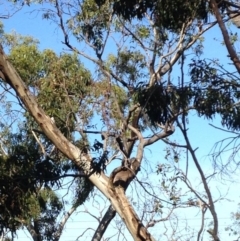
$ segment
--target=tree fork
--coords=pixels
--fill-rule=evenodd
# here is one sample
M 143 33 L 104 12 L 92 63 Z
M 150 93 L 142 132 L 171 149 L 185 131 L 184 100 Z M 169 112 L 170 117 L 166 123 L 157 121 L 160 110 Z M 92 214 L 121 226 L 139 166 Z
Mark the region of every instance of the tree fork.
M 46 115 L 44 111 L 37 103 L 34 96 L 30 92 L 15 69 L 7 59 L 6 55 L 4 53 L 2 46 L 0 46 L 0 78 L 10 85 L 15 91 L 17 95 L 43 131 L 44 133 L 49 139 L 66 157 L 75 162 L 79 169 L 84 171 L 85 174 L 90 173 L 91 165 L 91 157 L 82 152 L 63 135 L 52 121 L 50 117 Z M 101 175 L 93 174 L 89 176 L 89 180 L 109 199 L 114 208 L 124 221 L 128 229 L 136 241 L 155 241 L 155 239 L 150 235 L 133 209 L 126 196 L 123 188 L 117 188 L 115 192 L 111 192 L 107 186 L 108 182 L 108 179 L 102 172 Z

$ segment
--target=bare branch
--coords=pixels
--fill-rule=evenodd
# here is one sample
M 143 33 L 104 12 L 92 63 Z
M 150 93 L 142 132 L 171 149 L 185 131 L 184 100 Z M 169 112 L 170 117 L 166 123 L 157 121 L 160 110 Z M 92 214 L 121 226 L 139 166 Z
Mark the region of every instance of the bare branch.
M 167 137 L 174 133 L 175 129 L 173 125 L 171 125 L 167 127 L 167 131 L 163 130 L 164 131 L 155 134 L 150 138 L 144 140 L 144 146 L 147 146 L 152 144 L 159 140 Z
M 212 196 L 212 194 L 208 185 L 207 180 L 201 167 L 195 154 L 195 149 L 194 151 L 189 140 L 186 129 L 183 128 L 180 124 L 178 120 L 177 121 L 178 127 L 179 127 L 183 134 L 184 138 L 186 142 L 187 147 L 191 155 L 197 169 L 200 175 L 205 190 L 208 198 L 208 207 L 212 215 L 213 219 L 213 224 L 214 226 L 212 236 L 215 241 L 219 241 L 218 234 L 218 219 L 217 214 L 215 209 L 215 205 Z
M 44 156 L 46 156 L 46 152 L 44 147 L 39 139 L 36 135 L 34 131 L 32 129 L 31 131 L 32 133 L 37 142 L 40 146 L 41 149 Z
M 59 240 L 62 233 L 64 227 L 66 223 L 72 214 L 77 208 L 77 206 L 73 206 L 64 216 L 58 226 L 57 230 L 53 235 L 54 237 L 54 241 L 58 241 Z

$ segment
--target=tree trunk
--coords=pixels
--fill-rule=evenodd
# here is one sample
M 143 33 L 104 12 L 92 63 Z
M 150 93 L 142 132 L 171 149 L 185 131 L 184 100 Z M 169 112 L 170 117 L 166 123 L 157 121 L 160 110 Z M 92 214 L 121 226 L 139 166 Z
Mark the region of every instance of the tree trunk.
M 123 220 L 125 224 L 135 241 L 155 241 L 155 240 L 150 234 L 144 226 L 134 210 L 132 206 L 128 200 L 125 194 L 125 192 L 123 188 L 119 186 L 110 191 L 111 196 L 110 200 L 113 206 L 117 208 L 116 210 Z
M 59 130 L 53 122 L 52 124 L 51 118 L 45 114 L 43 110 L 39 107 L 34 96 L 30 92 L 25 84 L 12 65 L 8 61 L 4 53 L 2 48 L 0 48 L 0 77 L 10 85 L 15 91 L 17 95 L 38 124 L 42 130 L 49 139 L 66 157 L 70 159 L 87 175 L 91 172 L 91 157 L 83 153 L 66 138 Z M 125 223 L 134 240 L 139 241 L 154 241 L 154 239 L 143 225 L 125 195 L 124 188 L 120 187 L 109 188 L 108 182 L 109 178 L 107 178 L 103 172 L 101 175 L 97 174 L 93 174 L 89 176 L 89 180 L 109 199 L 112 205 Z

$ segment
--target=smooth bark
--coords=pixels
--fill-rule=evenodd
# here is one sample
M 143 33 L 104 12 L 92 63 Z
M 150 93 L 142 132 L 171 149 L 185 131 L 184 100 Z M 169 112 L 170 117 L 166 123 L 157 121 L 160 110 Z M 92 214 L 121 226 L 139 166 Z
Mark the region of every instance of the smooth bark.
M 52 122 L 50 117 L 46 115 L 42 108 L 37 103 L 34 96 L 30 92 L 25 84 L 14 68 L 7 59 L 1 47 L 0 50 L 0 77 L 14 89 L 17 95 L 31 115 L 39 125 L 43 132 L 49 139 L 66 157 L 70 159 L 87 175 L 91 172 L 91 156 L 83 153 L 66 138 Z M 89 180 L 109 199 L 113 207 L 123 220 L 135 241 L 153 241 L 154 239 L 149 233 L 140 220 L 126 197 L 124 188 L 120 187 L 116 187 L 113 185 L 108 185 L 108 179 L 104 173 L 98 174 L 93 173 L 89 176 Z

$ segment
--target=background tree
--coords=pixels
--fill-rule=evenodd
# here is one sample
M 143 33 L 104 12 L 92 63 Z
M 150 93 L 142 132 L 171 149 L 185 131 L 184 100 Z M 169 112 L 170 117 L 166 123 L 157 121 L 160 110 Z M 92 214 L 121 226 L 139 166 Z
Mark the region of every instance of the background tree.
M 23 108 L 21 116 L 21 121 L 14 120 L 14 126 L 18 125 L 18 128 L 12 127 L 14 133 L 10 133 L 12 129 L 5 122 L 1 123 L 1 196 L 1 224 L 5 229 L 13 231 L 22 226 L 26 226 L 34 240 L 59 240 L 64 226 L 69 217 L 76 208 L 84 202 L 92 188 L 91 184 L 85 179 L 69 161 L 60 154 L 36 125 L 33 120 Z M 75 119 L 76 111 L 76 106 L 80 106 L 82 97 L 87 93 L 87 87 L 90 83 L 90 74 L 87 72 L 74 55 L 66 54 L 58 56 L 51 50 L 39 51 L 37 45 L 37 41 L 31 38 L 13 34 L 3 34 L 2 38 L 3 42 L 10 48 L 9 57 L 23 77 L 29 80 L 28 84 L 34 93 L 38 100 L 40 105 L 44 106 L 51 116 L 52 120 L 58 124 L 63 132 L 73 141 L 81 143 L 73 138 L 74 127 L 72 123 Z M 63 184 L 62 180 L 67 177 L 74 178 L 71 184 L 75 184 L 75 195 L 72 201 L 72 208 L 67 211 L 60 222 L 56 222 L 57 217 L 65 210 L 63 200 L 52 190 L 56 188 L 59 189 Z M 59 98 L 65 100 L 61 103 L 68 106 L 59 106 Z M 2 87 L 7 93 L 8 87 L 3 83 Z M 79 75 L 82 81 L 76 81 Z M 58 91 L 60 85 L 65 87 Z M 56 96 L 51 93 L 54 88 Z M 70 89 L 68 84 L 71 80 L 71 84 Z M 8 106 L 8 112 L 12 108 Z M 78 90 L 81 85 L 81 91 Z

